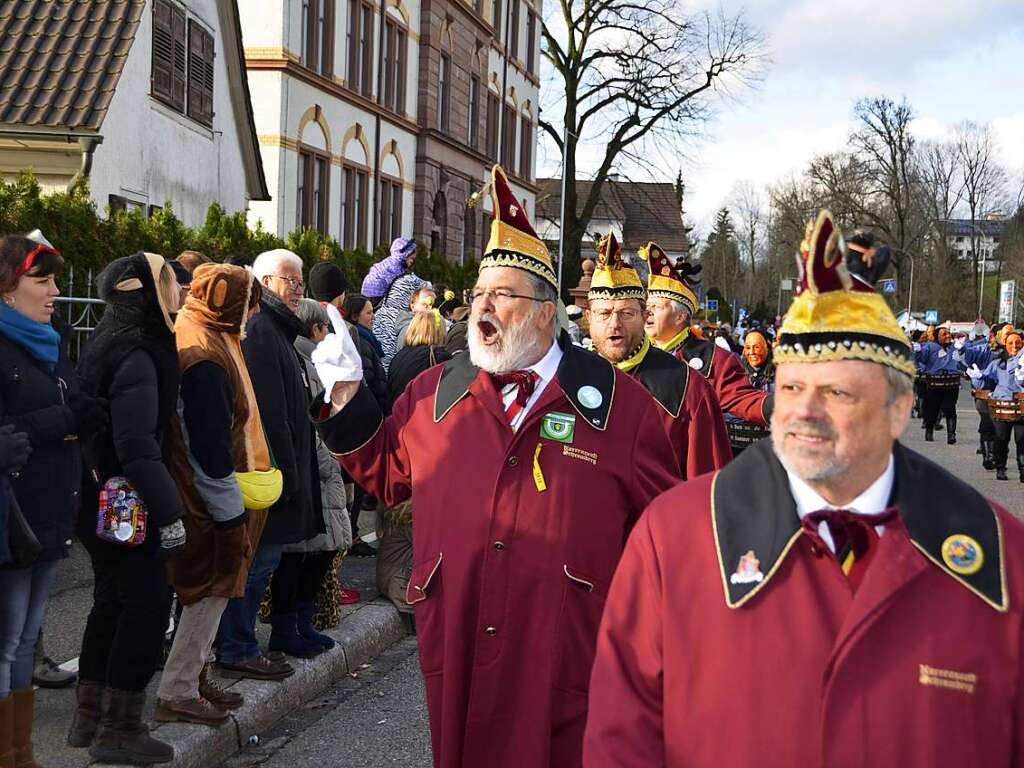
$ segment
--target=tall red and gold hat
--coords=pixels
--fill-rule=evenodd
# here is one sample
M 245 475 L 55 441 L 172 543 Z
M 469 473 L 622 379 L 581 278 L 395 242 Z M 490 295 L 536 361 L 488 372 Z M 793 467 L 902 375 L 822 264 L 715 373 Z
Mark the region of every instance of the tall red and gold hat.
M 675 266 L 660 246 L 650 241 L 647 246 L 639 248 L 638 255 L 650 264 L 650 275 L 648 279 L 648 296 L 667 298 L 678 302 L 686 306 L 692 315 L 697 313 L 699 301 L 691 286 L 696 284 L 695 276 L 700 272 L 700 267 L 694 267 L 685 262 Z
M 810 224 L 798 258 L 800 273 L 799 292 L 783 319 L 775 354 L 775 363 L 830 361 L 851 359 L 877 362 L 912 376 L 916 373 L 910 341 L 898 324 L 890 307 L 872 286 L 888 265 L 890 252 L 886 246 L 867 245 L 856 238 L 851 251 L 828 211 L 822 211 L 814 223 Z
M 528 218 L 521 202 L 517 199 L 509 186 L 506 175 L 499 165 L 493 165 L 490 188 L 493 208 L 493 216 L 490 237 L 480 263 L 480 269 L 502 266 L 519 268 L 535 274 L 557 288 L 557 279 L 550 256 L 544 243 L 539 239 Z
M 597 242 L 597 265 L 594 271 L 588 294 L 588 300 L 605 299 L 612 300 L 634 298 L 645 301 L 647 292 L 637 272 L 623 262 L 621 248 L 613 232 L 608 233 Z

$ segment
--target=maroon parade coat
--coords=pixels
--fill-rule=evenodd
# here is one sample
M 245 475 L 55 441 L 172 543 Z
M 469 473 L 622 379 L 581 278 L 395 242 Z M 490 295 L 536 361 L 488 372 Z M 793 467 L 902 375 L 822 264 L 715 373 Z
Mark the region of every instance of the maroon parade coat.
M 641 362 L 630 372 L 651 394 L 660 406 L 665 426 L 687 480 L 721 468 L 732 459 L 731 446 L 720 406 L 708 381 L 670 354 L 651 346 Z
M 434 762 L 439 768 L 571 768 L 581 764 L 589 678 L 604 599 L 628 533 L 647 504 L 681 477 L 656 404 L 640 385 L 598 356 L 572 345 L 564 333 L 559 341 L 564 353 L 557 371 L 515 434 L 509 427 L 499 393 L 490 376 L 474 367 L 465 353 L 413 380 L 385 420 L 365 386 L 345 409 L 318 424 L 321 435 L 354 479 L 390 506 L 412 497 L 414 557 L 407 598 L 415 607 L 420 659 L 431 725 Z
M 1024 756 L 1024 524 L 925 458 L 896 444 L 893 504 L 899 514 L 881 537 L 860 588 L 853 594 L 834 557 L 801 529 L 785 472 L 766 440 L 753 446 L 723 470 L 677 487 L 656 500 L 635 527 L 614 580 L 601 629 L 592 682 L 584 761 L 586 768 L 726 768 L 752 766 L 911 768 L 1021 768 Z M 972 538 L 980 553 L 958 562 L 942 554 L 944 541 L 962 541 Z
M 746 421 L 762 426 L 769 426 L 773 396 L 752 386 L 737 355 L 720 347 L 710 340 L 700 338 L 691 332 L 674 348 L 665 350 L 687 365 L 701 372 L 711 384 L 722 410 Z

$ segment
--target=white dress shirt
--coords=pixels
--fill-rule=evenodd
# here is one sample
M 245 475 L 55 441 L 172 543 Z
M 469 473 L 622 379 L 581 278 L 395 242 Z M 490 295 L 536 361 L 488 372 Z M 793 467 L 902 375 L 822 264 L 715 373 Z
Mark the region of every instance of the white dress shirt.
M 879 478 L 849 504 L 841 507 L 855 514 L 868 515 L 878 514 L 887 509 L 895 477 L 893 457 L 891 455 L 886 469 Z M 834 505 L 829 503 L 805 482 L 792 473 L 787 471 L 790 489 L 797 506 L 797 513 L 801 520 L 810 513 L 824 509 L 839 509 Z M 834 542 L 826 522 L 819 524 L 818 533 L 826 544 L 835 552 Z M 884 531 L 884 526 L 876 526 L 876 530 L 880 536 Z
M 510 426 L 516 432 L 546 387 L 555 376 L 563 354 L 557 342 L 553 342 L 549 350 L 539 362 L 525 370 L 533 371 L 539 377 L 533 392 L 526 405 L 517 415 Z M 514 384 L 509 384 L 501 390 L 503 406 L 507 410 L 516 397 L 519 388 Z

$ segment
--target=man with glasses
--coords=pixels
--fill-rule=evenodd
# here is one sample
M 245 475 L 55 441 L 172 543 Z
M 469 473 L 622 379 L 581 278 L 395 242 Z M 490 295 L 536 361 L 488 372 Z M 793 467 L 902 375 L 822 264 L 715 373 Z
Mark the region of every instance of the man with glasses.
M 472 298 L 468 333 L 469 351 L 415 379 L 384 420 L 368 390 L 358 382 L 337 384 L 329 404 L 313 405 L 321 435 L 349 472 L 389 506 L 413 496 L 414 558 L 406 599 L 415 606 L 420 660 L 432 730 L 434 764 L 440 767 L 580 766 L 591 662 L 606 591 L 627 534 L 642 509 L 653 497 L 679 480 L 680 471 L 656 404 L 638 383 L 557 331 L 555 276 L 548 253 L 497 165 L 492 174 L 493 225 Z
M 254 632 L 258 608 L 268 581 L 280 564 L 283 545 L 304 541 L 324 530 L 319 489 L 313 479 L 319 477 L 313 433 L 305 412 L 310 400 L 309 385 L 293 344 L 303 327 L 295 312 L 305 289 L 301 259 L 291 251 L 278 249 L 259 254 L 251 270 L 264 288 L 259 312 L 248 324 L 242 346 L 270 450 L 283 476 L 284 490 L 278 502 L 270 510 L 247 577 L 245 597 L 231 599 L 222 616 L 218 637 L 218 658 L 221 674 L 238 679 L 282 680 L 294 671 L 282 658 L 271 658 L 260 651 Z M 272 635 L 271 648 L 279 638 Z
M 721 468 L 731 460 L 732 453 L 721 409 L 708 381 L 670 354 L 654 347 L 644 331 L 646 315 L 646 291 L 636 271 L 623 262 L 620 246 L 613 232 L 598 241 L 598 258 L 588 295 L 587 315 L 593 347 L 603 357 L 639 381 L 657 402 L 676 456 L 686 479 Z

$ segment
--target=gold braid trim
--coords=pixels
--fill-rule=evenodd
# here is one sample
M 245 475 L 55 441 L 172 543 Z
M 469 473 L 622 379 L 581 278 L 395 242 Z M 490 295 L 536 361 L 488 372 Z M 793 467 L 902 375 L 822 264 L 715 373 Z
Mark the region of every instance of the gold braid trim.
M 650 338 L 645 335 L 640 347 L 638 351 L 628 358 L 616 364 L 618 368 L 624 372 L 629 372 L 641 364 L 651 347 L 651 343 Z
M 553 286 L 557 288 L 557 278 L 550 266 L 523 254 L 505 251 L 493 251 L 482 258 L 479 264 L 479 269 L 490 267 L 513 267 L 528 271 L 540 277 Z
M 827 345 L 813 345 L 797 350 L 794 346 L 781 344 L 774 350 L 773 357 L 777 364 L 789 362 L 829 362 L 847 360 L 862 360 L 886 365 L 913 377 L 918 373 L 914 362 L 890 352 L 886 352 L 882 346 L 869 344 L 862 348 L 859 342 L 852 342 L 848 349 L 843 342 L 839 342 L 834 350 Z
M 621 286 L 603 286 L 591 287 L 588 293 L 588 300 L 602 299 L 615 300 L 635 298 L 643 302 L 647 299 L 646 289 L 642 286 L 623 285 Z

